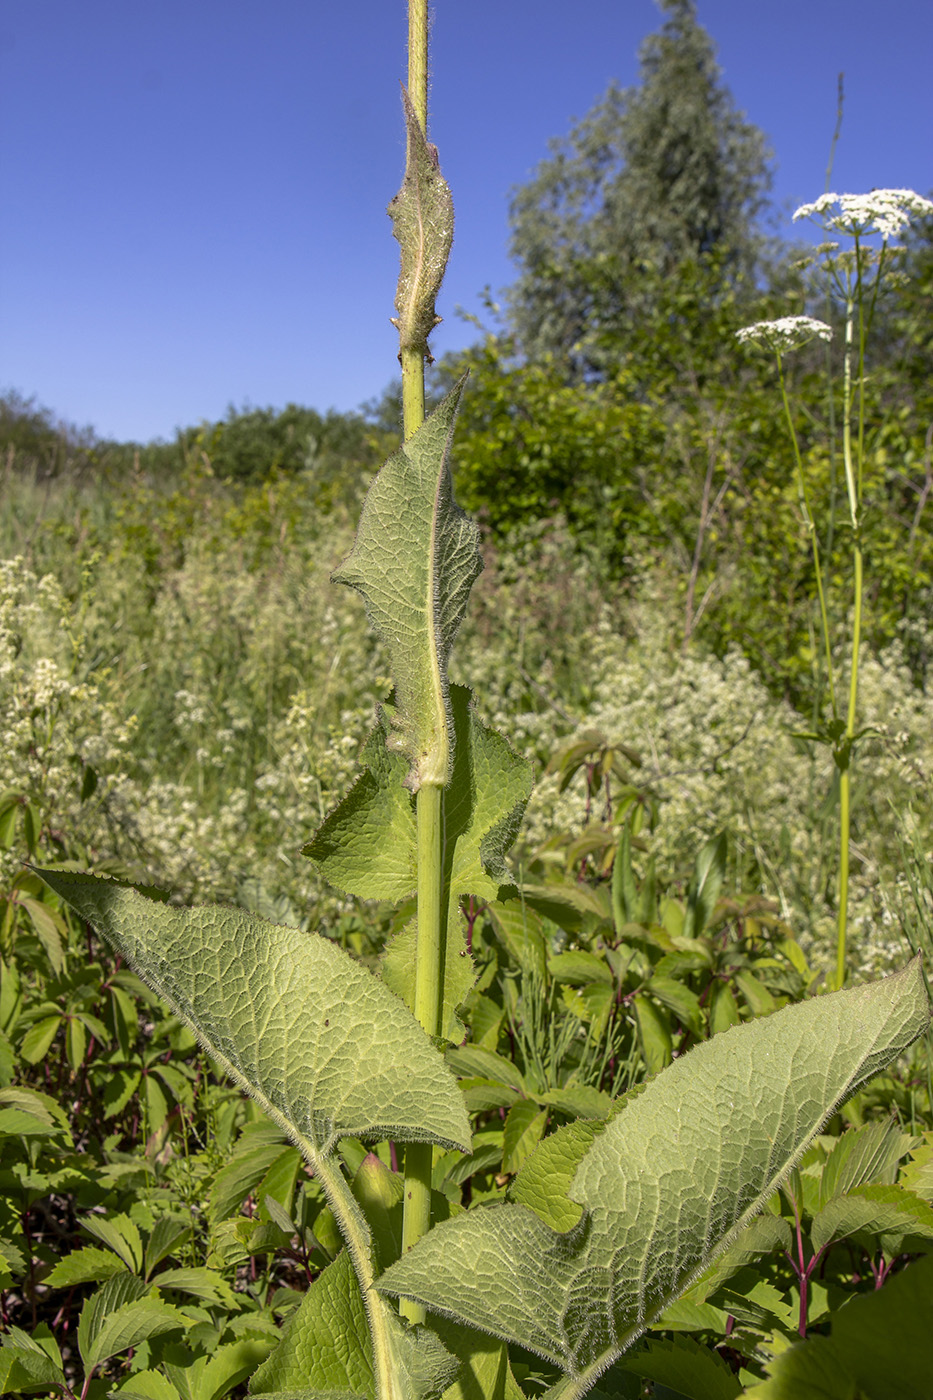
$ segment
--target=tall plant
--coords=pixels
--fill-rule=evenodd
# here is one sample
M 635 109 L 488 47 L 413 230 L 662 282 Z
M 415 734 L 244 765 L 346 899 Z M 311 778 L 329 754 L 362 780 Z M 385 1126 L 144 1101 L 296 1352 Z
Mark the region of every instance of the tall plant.
M 837 241 L 823 242 L 817 250 L 832 293 L 844 307 L 844 347 L 842 367 L 842 448 L 852 559 L 850 606 L 852 621 L 849 645 L 847 696 L 844 705 L 839 702 L 834 663 L 817 525 L 811 504 L 783 370 L 783 356 L 816 337 L 829 342 L 833 333 L 829 324 L 803 315 L 756 323 L 737 332 L 739 341 L 768 348 L 776 357 L 782 400 L 794 457 L 802 513 L 812 549 L 827 680 L 828 712 L 825 722 L 809 737 L 829 747 L 839 779 L 839 859 L 835 986 L 843 987 L 846 971 L 851 815 L 851 773 L 856 744 L 865 732 L 857 729 L 859 668 L 864 600 L 863 489 L 866 454 L 865 353 L 880 288 L 891 259 L 890 242 L 906 228 L 912 217 L 933 212 L 933 203 L 911 191 L 886 189 L 863 196 L 826 194 L 796 210 L 795 219 L 813 218 L 827 235 L 842 234 L 851 239 L 851 247 L 841 251 Z M 867 240 L 873 235 L 880 235 L 880 248 L 874 248 Z
M 575 1121 L 541 1142 L 513 1180 L 508 1203 L 456 1212 L 432 1185 L 433 1168 L 445 1154 L 461 1152 L 468 1172 L 471 1136 L 467 1105 L 443 1051 L 465 1038 L 457 1012 L 475 979 L 459 904 L 473 895 L 522 916 L 503 863 L 531 789 L 529 766 L 477 718 L 468 691 L 448 683 L 448 659 L 479 565 L 476 529 L 454 503 L 448 456 L 460 392 L 459 386 L 421 426 L 406 417 L 407 441 L 379 472 L 364 505 L 355 546 L 336 578 L 360 590 L 390 655 L 396 691 L 382 706 L 355 785 L 304 849 L 335 886 L 363 898 L 417 900 L 417 918 L 391 941 L 377 973 L 362 966 L 329 940 L 226 907 L 176 908 L 158 893 L 67 870 L 43 871 L 47 883 L 106 938 L 193 1030 L 217 1065 L 291 1137 L 324 1193 L 346 1247 L 311 1285 L 274 1352 L 252 1377 L 252 1395 L 353 1396 L 369 1400 L 502 1400 L 519 1394 L 509 1368 L 509 1343 L 538 1354 L 558 1375 L 551 1396 L 580 1396 L 733 1240 L 743 1260 L 783 1239 L 780 1219 L 758 1213 L 834 1108 L 922 1032 L 929 1015 L 918 965 L 884 982 L 801 1004 L 719 1035 L 613 1106 L 608 1118 Z M 404 362 L 416 379 L 449 240 L 449 206 L 411 84 L 406 104 L 409 167 L 393 213 L 402 248 L 399 317 Z M 351 1175 L 339 1144 L 350 1137 L 404 1149 L 404 1179 L 373 1154 Z M 147 1300 L 110 1291 L 111 1328 L 140 1326 Z M 159 1380 L 134 1376 L 139 1394 L 161 1394 Z M 419 0 L 412 29 L 423 51 L 424 9 Z M 103 1303 L 93 1308 L 80 1340 L 100 1325 Z M 401 1239 L 393 1211 L 401 1193 L 406 1207 Z
M 464 612 L 472 581 L 482 567 L 478 552 L 478 532 L 456 511 L 447 481 L 439 483 L 426 474 L 421 517 L 443 551 L 449 548 L 457 561 L 454 587 L 440 567 L 442 555 L 429 547 L 428 556 L 408 561 L 405 597 L 401 609 L 384 595 L 384 527 L 372 514 L 388 486 L 385 505 L 398 522 L 406 510 L 407 474 L 404 470 L 391 480 L 387 474 L 365 508 L 355 550 L 335 578 L 359 589 L 367 601 L 372 622 L 389 647 L 400 709 L 395 721 L 402 735 L 399 746 L 411 765 L 407 782 L 415 795 L 417 839 L 417 930 L 414 941 L 413 1013 L 429 1036 L 443 1034 L 443 957 L 447 936 L 443 881 L 444 845 L 444 791 L 450 782 L 453 735 L 446 680 L 446 660 Z M 404 440 L 410 442 L 425 420 L 425 359 L 429 356 L 427 340 L 439 319 L 434 309 L 453 238 L 453 206 L 449 189 L 440 172 L 436 148 L 427 142 L 428 0 L 411 0 L 409 5 L 408 90 L 402 90 L 407 130 L 407 162 L 403 185 L 389 207 L 402 258 L 396 298 L 401 363 Z M 432 1147 L 412 1144 L 406 1155 L 403 1243 L 408 1250 L 430 1227 Z M 440 420 L 444 453 L 452 430 L 453 410 Z M 412 1322 L 424 1321 L 420 1306 L 407 1304 L 402 1308 Z M 398 644 L 399 630 L 416 646 Z M 439 486 L 448 499 L 436 499 Z

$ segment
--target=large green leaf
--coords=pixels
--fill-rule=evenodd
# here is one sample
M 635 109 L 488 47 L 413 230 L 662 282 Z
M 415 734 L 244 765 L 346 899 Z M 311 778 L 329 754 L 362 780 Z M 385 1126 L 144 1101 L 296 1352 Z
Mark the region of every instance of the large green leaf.
M 424 783 L 445 786 L 449 780 L 453 733 L 448 697 L 447 664 L 452 644 L 462 622 L 473 582 L 483 566 L 478 551 L 479 528 L 455 505 L 448 456 L 462 385 L 457 385 L 414 435 L 382 466 L 365 499 L 353 550 L 332 577 L 363 594 L 371 622 L 388 649 L 398 702 L 392 741 L 410 762 L 409 785 L 414 792 Z
M 565 1233 L 581 1220 L 581 1207 L 569 1199 L 568 1192 L 578 1166 L 606 1124 L 599 1121 L 579 1120 L 566 1125 L 546 1138 L 524 1164 L 510 1187 L 510 1200 L 533 1209 L 543 1222 L 559 1233 Z
M 444 900 L 445 1033 L 458 1043 L 464 1036 L 455 1012 L 471 988 L 475 975 L 465 942 L 459 905 L 465 894 L 494 901 L 506 872 L 502 860 L 513 840 L 532 787 L 531 766 L 512 751 L 504 739 L 483 725 L 473 709 L 469 689 L 452 685 L 449 695 L 455 741 L 451 780 L 443 802 Z M 380 708 L 379 723 L 361 755 L 366 770 L 302 851 L 316 862 L 330 885 L 361 898 L 398 901 L 414 894 L 417 886 L 417 831 L 414 801 L 406 785 L 408 768 L 405 758 L 390 746 L 396 710 L 388 704 Z M 412 1007 L 417 929 L 414 922 L 396 936 L 387 950 L 382 969 L 385 982 Z
M 469 689 L 455 685 L 448 690 L 456 743 L 451 783 L 444 802 L 445 875 L 452 909 L 461 895 L 470 894 L 489 900 L 496 899 L 506 872 L 502 859 L 514 840 L 532 787 L 531 765 L 512 751 L 506 740 L 483 724 L 473 708 Z M 302 851 L 316 862 L 330 885 L 361 898 L 399 901 L 414 893 L 417 885 L 417 833 L 414 803 L 405 785 L 406 761 L 392 749 L 392 728 L 398 711 L 387 703 L 379 708 L 379 723 L 364 748 L 361 760 L 366 770 Z
M 244 911 L 223 907 L 176 908 L 107 879 L 61 871 L 41 872 L 51 887 L 97 929 L 192 1028 L 213 1057 L 304 1149 L 323 1157 L 345 1136 L 437 1142 L 467 1150 L 470 1139 L 469 1122 L 456 1083 L 437 1050 L 398 998 L 333 943 L 315 934 L 275 925 Z
M 929 1019 L 928 1002 L 918 961 L 902 973 L 878 983 L 791 1006 L 769 1018 L 736 1027 L 697 1047 L 648 1084 L 596 1137 L 577 1168 L 569 1194 L 585 1213 L 566 1235 L 552 1230 L 528 1207 L 512 1205 L 467 1212 L 435 1228 L 376 1282 L 379 1290 L 412 1298 L 428 1307 L 525 1346 L 561 1367 L 582 1389 L 664 1311 L 761 1208 L 832 1110 L 922 1033 Z

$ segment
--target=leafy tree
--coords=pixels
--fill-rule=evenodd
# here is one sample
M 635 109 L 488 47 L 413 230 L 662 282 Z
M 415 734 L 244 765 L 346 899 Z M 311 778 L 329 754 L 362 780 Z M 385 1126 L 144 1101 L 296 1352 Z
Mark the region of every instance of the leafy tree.
M 648 38 L 641 49 L 641 86 L 625 91 L 615 82 L 567 138 L 551 142 L 551 155 L 539 165 L 532 180 L 516 192 L 511 207 L 512 249 L 520 274 L 510 294 L 511 315 L 523 353 L 535 359 L 549 352 L 581 373 L 604 370 L 609 359 L 607 340 L 623 339 L 645 311 L 657 286 L 685 261 L 715 257 L 722 278 L 731 279 L 754 268 L 761 242 L 753 227 L 771 180 L 763 134 L 742 117 L 722 81 L 711 39 L 697 21 L 694 0 L 658 0 L 666 18 L 661 30 Z
M 203 425 L 196 438 L 196 445 L 205 452 L 216 474 L 233 481 L 256 482 L 274 473 L 293 475 L 303 471 L 328 478 L 351 462 L 374 468 L 381 443 L 373 444 L 374 435 L 360 415 L 330 411 L 324 416 L 310 408 L 289 404 L 282 411 L 269 408 L 238 411 L 231 407 L 225 419 L 216 423 Z

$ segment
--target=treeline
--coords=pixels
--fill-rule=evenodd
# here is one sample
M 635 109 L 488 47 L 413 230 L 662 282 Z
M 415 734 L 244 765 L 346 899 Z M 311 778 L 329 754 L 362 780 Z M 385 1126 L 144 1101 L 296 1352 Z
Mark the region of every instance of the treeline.
M 230 409 L 224 419 L 180 430 L 172 442 L 156 441 L 144 444 L 101 439 L 90 429 L 81 430 L 56 418 L 51 411 L 11 391 L 0 396 L 0 453 L 12 469 L 33 475 L 40 481 L 61 476 L 106 478 L 116 484 L 135 472 L 162 483 L 175 482 L 191 469 L 206 470 L 226 482 L 255 484 L 276 475 L 310 474 L 323 481 L 348 470 L 371 471 L 377 466 L 386 445 L 385 435 L 361 414 L 329 411 L 324 415 L 311 408 L 290 404 L 280 410 L 269 408 Z

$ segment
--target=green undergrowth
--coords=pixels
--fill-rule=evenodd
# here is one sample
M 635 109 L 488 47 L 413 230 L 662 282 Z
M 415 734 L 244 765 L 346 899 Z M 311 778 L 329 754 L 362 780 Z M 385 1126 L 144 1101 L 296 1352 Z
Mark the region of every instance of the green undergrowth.
M 358 600 L 327 582 L 353 536 L 346 511 L 313 509 L 296 481 L 220 491 L 209 476 L 193 476 L 177 502 L 100 490 L 107 514 L 56 488 L 34 514 L 26 557 L 6 561 L 0 574 L 3 723 L 0 787 L 33 804 L 40 828 L 79 840 L 90 863 L 116 859 L 127 872 L 196 897 L 238 898 L 302 921 L 369 919 L 369 911 L 327 892 L 288 834 L 321 820 L 349 777 L 388 683 L 387 658 L 367 632 Z M 538 780 L 517 856 L 527 866 L 544 847 L 578 839 L 589 825 L 616 834 L 625 801 L 636 799 L 644 815 L 643 835 L 668 882 L 687 879 L 691 849 L 726 829 L 734 887 L 772 898 L 818 962 L 834 913 L 832 828 L 838 795 L 826 753 L 796 737 L 810 722 L 772 694 L 740 650 L 717 656 L 696 643 L 684 654 L 678 634 L 678 596 L 658 574 L 620 595 L 556 523 L 504 548 L 488 547 L 453 676 L 474 688 L 482 715 L 534 763 Z M 862 691 L 870 766 L 854 776 L 853 958 L 861 968 L 888 966 L 911 901 L 907 884 L 890 878 L 906 823 L 925 842 L 924 794 L 933 762 L 930 702 L 912 674 L 906 644 L 895 643 L 863 663 Z M 602 747 L 629 750 L 596 794 L 590 777 Z M 592 750 L 564 780 L 560 755 L 578 743 Z M 12 849 L 3 866 L 11 879 L 20 855 Z

